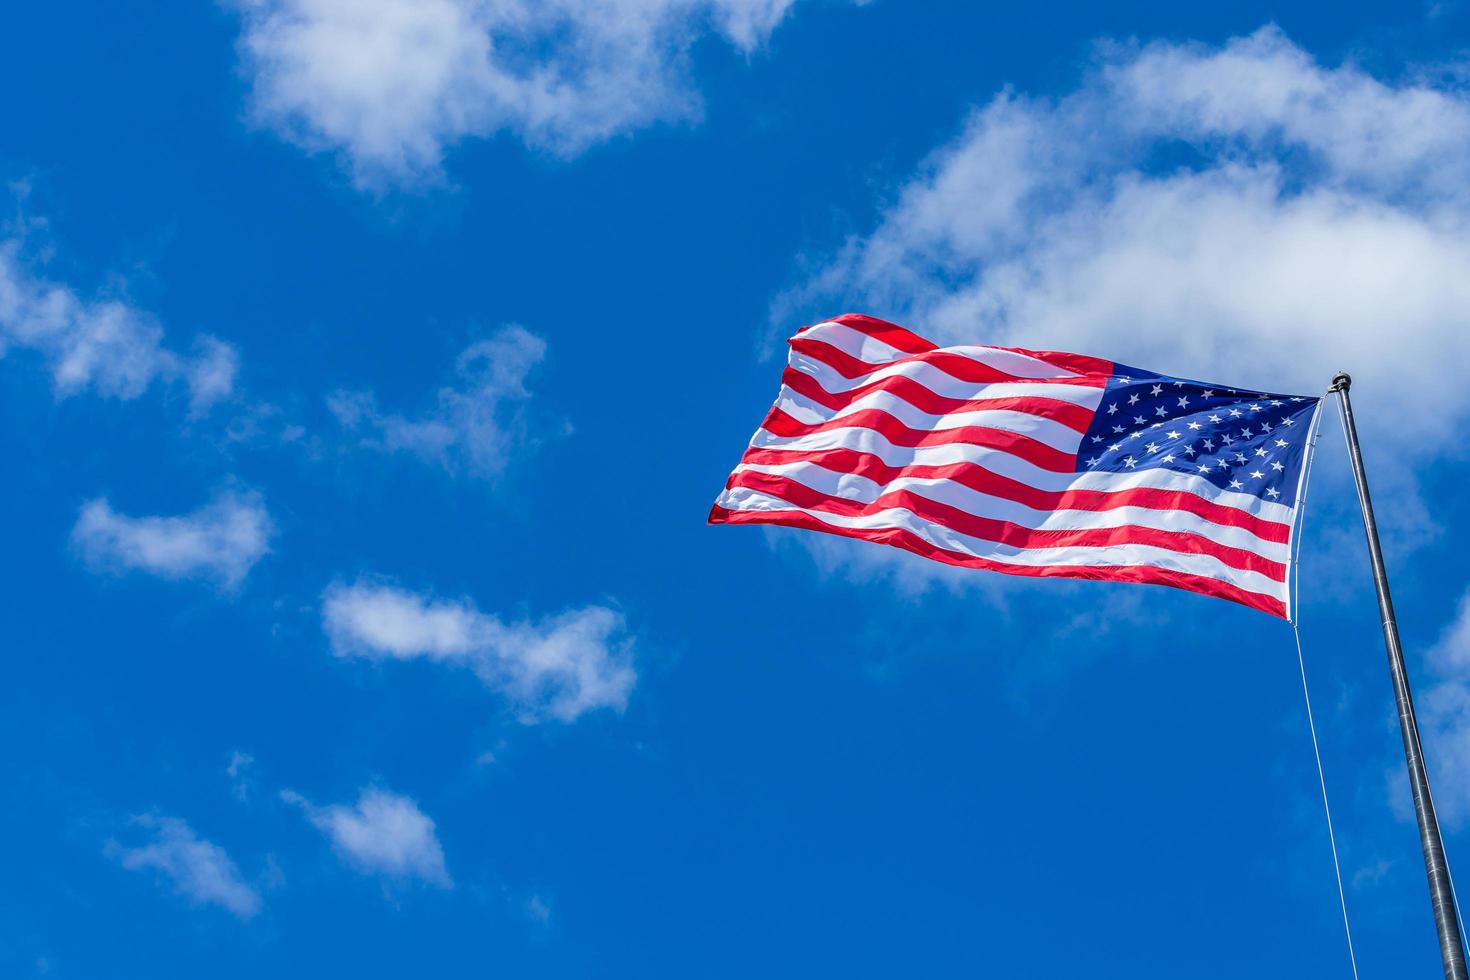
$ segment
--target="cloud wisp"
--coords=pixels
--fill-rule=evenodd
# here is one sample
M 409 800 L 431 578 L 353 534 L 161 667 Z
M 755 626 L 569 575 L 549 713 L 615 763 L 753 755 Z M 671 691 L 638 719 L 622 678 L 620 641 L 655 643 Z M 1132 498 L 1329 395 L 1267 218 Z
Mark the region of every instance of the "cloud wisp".
M 0 357 L 12 349 L 32 351 L 47 365 L 57 396 L 66 397 L 87 391 L 122 400 L 136 399 L 156 383 L 182 383 L 187 390 L 190 416 L 198 418 L 233 394 L 240 361 L 233 346 L 207 335 L 197 339 L 192 354 L 180 354 L 164 344 L 164 331 L 153 316 L 118 298 L 86 298 L 73 287 L 47 279 L 26 260 L 23 238 L 0 239 Z
M 658 122 L 696 119 L 701 102 L 688 77 L 688 52 L 702 36 L 720 37 L 746 56 L 763 44 L 795 0 L 235 0 L 242 27 L 238 48 L 250 91 L 250 110 L 255 122 L 312 151 L 334 151 L 343 157 L 357 186 L 375 191 L 438 179 L 446 149 L 465 139 L 510 132 L 535 147 L 570 158 L 590 146 Z
M 316 806 L 294 791 L 282 791 L 281 796 L 284 801 L 300 808 L 310 823 L 327 837 L 336 853 L 353 869 L 363 874 L 379 876 L 394 882 L 420 881 L 439 888 L 451 888 L 453 883 L 447 871 L 443 852 L 433 820 L 423 813 L 412 799 L 377 787 L 362 789 L 356 802 L 349 805 Z
M 105 852 L 127 870 L 152 871 L 194 905 L 219 905 L 239 919 L 247 921 L 261 913 L 262 901 L 259 892 L 244 879 L 237 865 L 222 847 L 199 837 L 186 821 L 174 817 L 143 815 L 134 819 L 134 824 L 152 833 L 150 842 L 130 848 L 114 840 L 107 841 Z
M 452 472 L 462 470 L 489 480 L 503 473 L 513 452 L 527 441 L 524 408 L 531 395 L 527 385 L 530 374 L 546 355 L 546 341 L 521 327 L 512 325 L 504 328 L 490 338 L 470 345 L 456 359 L 453 383 L 438 390 L 434 408 L 414 417 L 382 412 L 370 391 L 337 391 L 328 398 L 328 408 L 346 430 L 358 434 L 363 446 L 386 452 L 405 452 L 436 463 Z
M 507 698 L 525 723 L 548 719 L 570 723 L 587 712 L 604 708 L 623 711 L 637 677 L 622 614 L 604 606 L 589 606 L 539 621 L 508 623 L 466 601 L 446 600 L 363 580 L 351 585 L 332 585 L 323 596 L 322 625 L 335 654 L 379 660 L 425 660 L 470 668 L 485 686 Z
M 116 511 L 104 497 L 84 503 L 71 535 L 72 546 L 88 565 L 98 571 L 117 573 L 140 571 L 169 580 L 204 580 L 230 591 L 238 588 L 256 563 L 267 553 L 274 528 L 261 498 L 254 493 L 223 493 L 208 504 L 186 515 L 133 517 Z

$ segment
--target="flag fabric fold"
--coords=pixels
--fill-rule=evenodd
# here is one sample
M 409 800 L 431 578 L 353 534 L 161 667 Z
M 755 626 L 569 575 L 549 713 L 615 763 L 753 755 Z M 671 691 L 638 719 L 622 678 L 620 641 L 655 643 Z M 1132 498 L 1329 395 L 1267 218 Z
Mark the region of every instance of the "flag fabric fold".
M 712 509 L 709 522 L 781 524 L 888 544 L 944 563 L 1006 573 L 1162 584 L 1230 600 L 1290 619 L 1291 550 L 1319 398 L 1265 393 L 1169 377 L 1084 355 L 983 346 L 938 347 L 900 326 L 862 315 L 847 314 L 801 330 L 792 339 L 780 393 Z

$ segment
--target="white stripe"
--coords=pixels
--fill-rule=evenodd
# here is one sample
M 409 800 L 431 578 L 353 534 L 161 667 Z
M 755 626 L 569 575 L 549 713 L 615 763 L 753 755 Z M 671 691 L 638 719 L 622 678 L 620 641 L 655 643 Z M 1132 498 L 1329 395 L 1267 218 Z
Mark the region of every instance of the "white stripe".
M 827 392 L 837 394 L 894 377 L 907 377 L 939 396 L 960 400 L 969 400 L 981 397 L 1045 397 L 1073 403 L 1095 410 L 1103 397 L 1103 388 L 1072 384 L 1050 384 L 1043 382 L 998 382 L 980 385 L 976 383 L 963 381 L 921 360 L 911 360 L 889 365 L 853 379 L 846 378 L 829 365 L 812 356 L 793 350 L 787 362 L 791 368 L 812 378 Z
M 1091 490 L 1110 493 L 1139 487 L 1187 492 L 1219 505 L 1231 507 L 1262 518 L 1289 525 L 1294 519 L 1293 507 L 1263 500 L 1251 494 L 1224 490 L 1197 476 L 1161 468 L 1122 473 L 1092 471 L 1083 473 L 1057 472 L 1043 469 L 1007 452 L 967 443 L 955 443 L 915 448 L 896 446 L 874 429 L 855 427 L 810 435 L 782 437 L 760 428 L 750 443 L 755 448 L 807 451 L 846 449 L 873 454 L 889 466 L 942 465 L 965 462 L 981 465 L 995 473 L 1042 491 Z
M 881 364 L 906 358 L 926 356 L 929 352 L 917 355 L 899 350 L 870 335 L 842 324 L 829 321 L 815 326 L 797 335 L 797 339 L 814 339 L 826 343 L 866 362 Z M 937 349 L 942 352 L 957 354 L 1018 377 L 1043 378 L 1080 377 L 1077 373 L 1015 351 L 985 346 L 958 346 Z
M 1286 583 L 1277 582 L 1257 572 L 1232 568 L 1212 556 L 1185 554 L 1147 545 L 1136 544 L 1098 547 L 1018 548 L 980 539 L 922 519 L 903 508 L 892 508 L 870 515 L 851 517 L 808 510 L 759 492 L 737 487 L 722 492 L 717 504 L 731 511 L 798 511 L 832 527 L 877 530 L 893 528 L 907 530 L 936 547 L 1000 563 L 1021 566 L 1115 567 L 1122 566 L 1148 566 L 1217 580 L 1286 603 Z
M 1033 530 L 1093 530 L 1128 526 L 1145 527 L 1173 533 L 1194 534 L 1221 545 L 1248 551 L 1285 566 L 1290 557 L 1287 543 L 1266 541 L 1244 528 L 1216 524 L 1187 511 L 1128 506 L 1099 511 L 1068 509 L 1051 510 L 1039 509 L 988 494 L 945 479 L 900 478 L 882 485 L 859 475 L 837 473 L 811 463 L 800 462 L 780 465 L 741 464 L 735 472 L 749 471 L 782 476 L 825 495 L 870 506 L 881 494 L 906 490 L 937 503 L 949 505 L 975 517 L 1005 521 Z
M 834 411 L 783 385 L 775 405 L 804 424 L 815 424 L 843 419 L 863 410 L 873 409 L 885 412 L 910 428 L 922 431 L 942 431 L 974 426 L 998 429 L 1025 435 L 1064 453 L 1075 454 L 1081 445 L 1083 434 L 1048 417 L 1009 409 L 986 409 L 940 414 L 930 414 L 887 392 L 877 391 L 868 393 L 841 410 Z

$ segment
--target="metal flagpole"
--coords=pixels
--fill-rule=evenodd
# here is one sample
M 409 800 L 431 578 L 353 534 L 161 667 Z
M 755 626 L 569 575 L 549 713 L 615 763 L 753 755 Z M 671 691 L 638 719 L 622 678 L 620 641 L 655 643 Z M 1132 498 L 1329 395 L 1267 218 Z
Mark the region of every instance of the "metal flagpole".
M 1395 695 L 1402 738 L 1444 970 L 1445 980 L 1470 980 L 1440 829 L 1431 793 L 1409 684 L 1349 394 L 1351 377 L 1343 372 L 1336 375 L 1329 390 L 1339 395 L 1353 474 L 1361 506 Z

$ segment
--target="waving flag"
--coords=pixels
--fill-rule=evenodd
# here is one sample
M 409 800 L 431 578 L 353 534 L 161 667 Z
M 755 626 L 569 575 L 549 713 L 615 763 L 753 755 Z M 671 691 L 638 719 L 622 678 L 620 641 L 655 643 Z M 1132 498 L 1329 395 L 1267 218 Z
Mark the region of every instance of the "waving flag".
M 892 323 L 849 313 L 800 331 L 792 339 L 781 392 L 714 506 L 709 522 L 782 524 L 888 544 L 949 564 L 1007 573 L 1161 584 L 1212 595 L 1289 619 L 1293 536 L 1318 398 L 1252 392 L 1164 376 L 1084 355 L 979 346 L 939 347 Z

